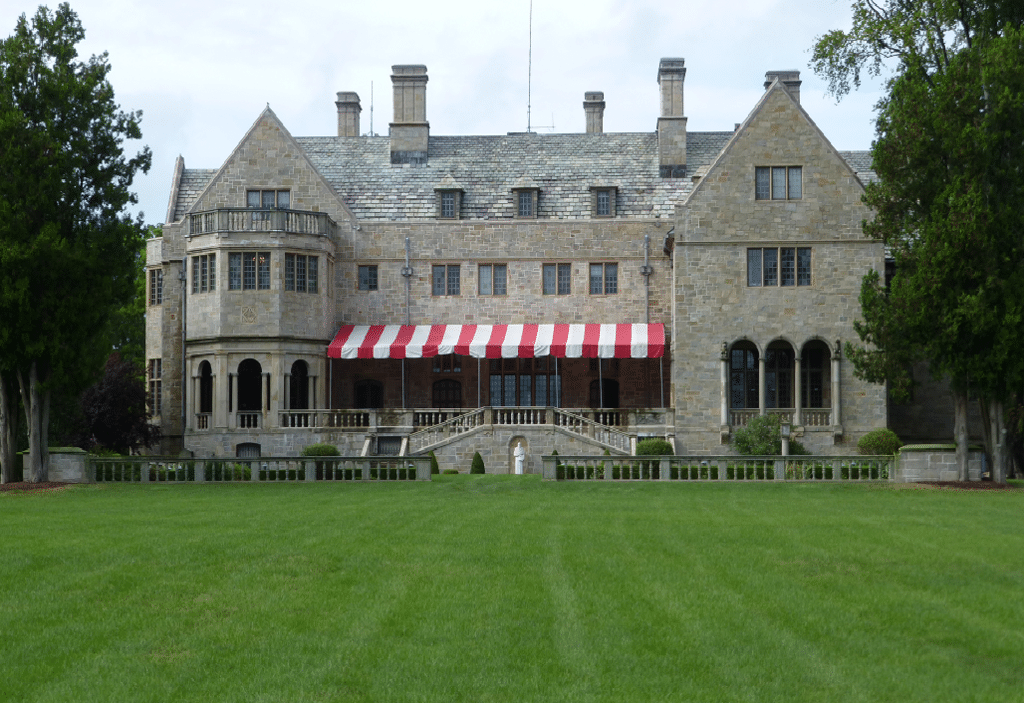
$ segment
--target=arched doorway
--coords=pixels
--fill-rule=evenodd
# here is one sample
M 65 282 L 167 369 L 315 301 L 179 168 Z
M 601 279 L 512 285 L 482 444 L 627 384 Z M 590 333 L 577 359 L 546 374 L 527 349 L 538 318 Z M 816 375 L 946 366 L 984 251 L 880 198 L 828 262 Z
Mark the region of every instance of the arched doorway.
M 199 370 L 199 413 L 212 413 L 213 397 L 213 381 L 211 364 L 205 360 L 200 363 Z
M 729 384 L 730 408 L 735 410 L 759 408 L 758 350 L 750 341 L 741 341 L 733 345 L 729 353 Z
M 238 412 L 261 412 L 263 407 L 262 384 L 262 368 L 259 362 L 253 359 L 245 359 L 238 366 L 238 377 L 237 381 L 238 395 Z
M 794 408 L 794 364 L 795 356 L 792 346 L 783 341 L 776 341 L 769 345 L 765 358 L 765 408 Z
M 299 360 L 294 362 L 291 368 L 289 387 L 289 409 L 296 410 L 309 410 L 309 381 L 308 366 L 305 361 Z

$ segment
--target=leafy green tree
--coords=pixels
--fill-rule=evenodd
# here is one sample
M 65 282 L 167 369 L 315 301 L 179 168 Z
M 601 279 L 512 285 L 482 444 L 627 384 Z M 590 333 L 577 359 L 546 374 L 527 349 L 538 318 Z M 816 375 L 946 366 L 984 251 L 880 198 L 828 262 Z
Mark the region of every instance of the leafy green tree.
M 109 356 L 102 378 L 82 394 L 81 403 L 82 424 L 80 434 L 73 444 L 88 450 L 99 448 L 125 453 L 151 445 L 161 437 L 159 427 L 150 423 L 146 403 L 146 388 L 142 370 L 132 362 L 123 358 L 116 352 Z
M 732 447 L 740 454 L 750 456 L 759 456 L 782 455 L 781 421 L 779 417 L 773 413 L 754 417 L 749 420 L 746 426 L 741 427 L 734 432 L 731 442 Z M 789 455 L 805 455 L 810 454 L 798 440 L 791 439 L 789 443 Z
M 48 469 L 48 431 L 51 391 L 59 386 L 67 393 L 76 392 L 92 382 L 110 351 L 110 323 L 115 310 L 129 302 L 135 292 L 140 241 L 145 238 L 141 213 L 135 221 L 124 210 L 138 199 L 129 191 L 137 171 L 148 172 L 152 155 L 147 147 L 132 157 L 125 156 L 124 142 L 141 138 L 139 112 L 121 112 L 107 77 L 110 68 L 106 54 L 79 61 L 76 46 L 85 35 L 77 16 L 65 2 L 54 12 L 41 6 L 30 20 L 22 14 L 12 35 L 0 42 L 0 318 L 0 373 L 17 379 L 27 421 L 31 459 L 27 480 L 46 481 Z M 0 421 L 10 422 L 9 412 L 2 414 Z
M 1024 171 L 1019 167 L 1024 161 L 1024 92 L 1022 28 L 1024 4 L 959 0 L 903 0 L 882 5 L 874 0 L 854 1 L 851 31 L 833 31 L 817 39 L 812 64 L 838 98 L 860 83 L 861 70 L 877 76 L 891 66 L 886 95 L 879 102 L 872 164 L 879 180 L 866 186 L 865 202 L 876 211 L 864 232 L 884 242 L 895 261 L 895 274 L 887 286 L 876 271 L 865 276 L 860 297 L 864 320 L 855 325 L 864 346 L 846 346 L 858 376 L 876 382 L 888 381 L 895 397 L 905 397 L 914 383 L 908 372 L 912 363 L 926 360 L 934 376 L 950 378 L 956 413 L 954 432 L 961 480 L 967 480 L 967 401 L 969 389 L 980 395 L 995 479 L 1005 480 L 1003 405 L 1015 390 L 1024 388 L 1024 359 L 1018 347 L 1024 332 Z
M 471 463 L 470 474 L 486 474 L 484 462 L 480 454 L 477 450 L 473 455 Z

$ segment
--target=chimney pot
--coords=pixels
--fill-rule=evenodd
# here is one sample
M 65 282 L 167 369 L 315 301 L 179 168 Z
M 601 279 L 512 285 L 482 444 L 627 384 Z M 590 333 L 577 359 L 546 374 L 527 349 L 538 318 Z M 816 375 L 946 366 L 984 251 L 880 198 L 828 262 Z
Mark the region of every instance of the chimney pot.
M 359 96 L 354 92 L 338 92 L 336 104 L 338 116 L 338 137 L 352 137 L 360 135 L 360 118 L 361 108 Z
M 680 178 L 686 176 L 686 129 L 687 119 L 684 114 L 683 88 L 686 70 L 684 58 L 662 58 L 659 65 L 658 78 L 661 97 L 661 114 L 658 120 L 659 172 L 662 177 Z
M 777 80 L 781 83 L 783 88 L 790 94 L 797 103 L 800 103 L 800 87 L 802 82 L 800 79 L 800 72 L 795 70 L 778 70 L 765 72 L 766 79 L 764 84 L 765 90 L 768 90 L 773 82 Z
M 426 65 L 393 65 L 392 76 L 394 103 L 394 120 L 390 125 L 391 164 L 426 164 L 429 138 L 429 124 L 426 118 L 426 86 L 428 79 Z
M 606 105 L 603 92 L 597 91 L 587 91 L 585 95 L 583 106 L 585 111 L 586 121 L 586 133 L 603 133 L 603 113 Z

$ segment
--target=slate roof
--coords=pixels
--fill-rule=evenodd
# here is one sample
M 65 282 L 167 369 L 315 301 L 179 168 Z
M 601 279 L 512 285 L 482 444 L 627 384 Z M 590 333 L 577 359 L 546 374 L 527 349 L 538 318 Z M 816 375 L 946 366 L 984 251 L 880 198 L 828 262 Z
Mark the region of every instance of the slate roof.
M 183 169 L 178 186 L 178 197 L 176 202 L 173 221 L 180 221 L 205 187 L 216 174 L 219 169 Z
M 856 173 L 860 180 L 864 184 L 877 180 L 877 176 L 872 167 L 872 159 L 870 151 L 840 151 L 839 153 L 843 159 L 847 162 Z
M 693 187 L 692 178 L 663 178 L 659 177 L 657 133 L 554 134 L 517 133 L 500 136 L 431 136 L 427 165 L 391 165 L 389 137 L 296 137 L 296 141 L 360 220 L 393 220 L 432 219 L 436 218 L 436 189 L 454 183 L 462 189 L 461 217 L 465 219 L 512 219 L 515 209 L 512 187 L 529 180 L 539 188 L 538 211 L 539 219 L 586 219 L 591 217 L 591 187 L 616 187 L 616 215 L 620 217 L 669 217 Z M 687 133 L 687 174 L 702 174 L 735 133 L 731 131 Z M 181 180 L 174 221 L 181 219 L 217 170 L 184 169 Z M 864 183 L 874 179 L 868 151 L 840 152 Z

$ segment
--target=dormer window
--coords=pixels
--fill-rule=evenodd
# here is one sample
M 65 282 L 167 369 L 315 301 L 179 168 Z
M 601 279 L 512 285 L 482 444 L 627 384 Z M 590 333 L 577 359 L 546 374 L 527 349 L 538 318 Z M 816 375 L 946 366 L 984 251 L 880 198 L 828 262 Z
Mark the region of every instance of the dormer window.
M 436 194 L 436 215 L 438 219 L 460 219 L 461 203 L 463 189 L 457 180 L 449 173 L 444 176 L 434 189 Z
M 459 219 L 461 192 L 453 190 L 447 190 L 445 191 L 438 191 L 438 219 Z
M 755 167 L 755 200 L 794 200 L 802 198 L 802 166 L 774 166 L 772 167 Z
M 616 188 L 605 186 L 595 186 L 591 188 L 592 200 L 592 212 L 594 217 L 607 218 L 615 217 Z
M 537 203 L 538 189 L 523 189 L 514 191 L 516 207 L 516 218 L 523 219 L 533 219 L 537 217 Z

